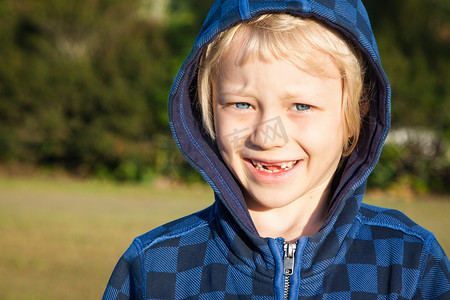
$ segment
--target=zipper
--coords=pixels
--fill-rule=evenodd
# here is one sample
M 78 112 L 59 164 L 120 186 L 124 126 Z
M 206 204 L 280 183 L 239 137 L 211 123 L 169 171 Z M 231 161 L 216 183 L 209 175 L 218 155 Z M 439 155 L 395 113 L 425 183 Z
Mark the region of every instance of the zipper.
M 288 243 L 284 242 L 283 244 L 284 254 L 283 263 L 284 285 L 284 300 L 288 300 L 290 292 L 290 281 L 291 277 L 293 274 L 295 259 L 295 252 L 297 248 L 297 243 Z

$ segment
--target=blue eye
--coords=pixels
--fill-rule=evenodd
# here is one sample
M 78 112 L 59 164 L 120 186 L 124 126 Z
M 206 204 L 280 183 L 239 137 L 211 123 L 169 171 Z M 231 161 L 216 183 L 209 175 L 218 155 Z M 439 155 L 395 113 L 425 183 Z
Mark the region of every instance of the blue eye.
M 294 104 L 293 107 L 294 110 L 299 111 L 306 111 L 310 109 L 311 107 L 310 105 L 302 104 Z
M 235 104 L 236 108 L 241 109 L 249 109 L 251 107 L 250 104 L 246 103 L 237 103 Z

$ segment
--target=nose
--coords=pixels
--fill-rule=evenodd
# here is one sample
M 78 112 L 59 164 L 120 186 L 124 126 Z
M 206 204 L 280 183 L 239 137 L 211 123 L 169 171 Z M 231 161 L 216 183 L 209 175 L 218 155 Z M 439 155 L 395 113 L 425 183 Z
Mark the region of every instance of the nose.
M 259 149 L 269 149 L 274 148 L 281 147 L 288 143 L 288 137 L 285 125 L 284 126 L 283 119 L 279 116 L 264 120 L 254 125 L 252 129 L 252 134 L 249 136 L 248 141 L 251 145 L 248 145 L 255 147 Z

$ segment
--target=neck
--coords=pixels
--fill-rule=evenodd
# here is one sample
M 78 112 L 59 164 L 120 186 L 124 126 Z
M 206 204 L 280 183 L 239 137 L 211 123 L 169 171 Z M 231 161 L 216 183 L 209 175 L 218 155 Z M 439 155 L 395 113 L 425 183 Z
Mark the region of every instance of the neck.
M 320 187 L 310 193 L 303 196 L 284 207 L 260 209 L 256 210 L 249 209 L 250 214 L 260 236 L 275 238 L 281 237 L 289 242 L 294 241 L 303 236 L 310 236 L 318 232 L 326 219 L 329 203 L 329 186 L 324 183 L 325 187 Z

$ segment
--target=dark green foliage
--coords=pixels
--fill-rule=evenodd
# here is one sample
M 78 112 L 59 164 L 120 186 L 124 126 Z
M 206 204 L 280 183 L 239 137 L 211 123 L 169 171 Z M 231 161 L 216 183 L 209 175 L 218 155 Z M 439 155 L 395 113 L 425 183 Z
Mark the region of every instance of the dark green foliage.
M 450 6 L 450 2 L 446 0 L 366 0 L 365 3 L 371 17 L 373 27 L 377 40 L 383 64 L 392 85 L 392 115 L 394 127 L 427 127 L 445 135 L 450 140 Z
M 418 143 L 414 141 L 409 141 L 403 144 L 388 143 L 384 148 L 381 158 L 374 173 L 369 178 L 369 187 L 395 191 L 406 189 L 414 193 L 450 193 L 450 188 L 449 184 L 450 180 L 450 152 L 447 145 L 440 141 L 436 141 L 428 151 L 424 151 L 423 147 Z
M 438 140 L 437 149 L 432 156 L 422 154 L 416 142 L 387 145 L 383 151 L 380 162 L 369 181 L 369 187 L 387 188 L 402 185 L 419 192 L 450 192 L 450 91 L 450 2 L 446 0 L 366 0 L 365 3 L 371 17 L 373 27 L 378 43 L 383 64 L 392 85 L 392 124 L 394 129 L 403 127 L 414 128 L 426 128 L 434 133 Z
M 181 7 L 175 3 L 167 8 L 166 19 L 159 20 L 157 16 L 151 14 L 153 7 L 145 8 L 145 1 L 102 0 L 48 1 L 7 0 L 0 3 L 0 56 L 3 64 L 0 70 L 0 160 L 4 162 L 19 161 L 49 167 L 62 167 L 82 175 L 93 175 L 124 180 L 143 180 L 159 174 L 181 177 L 192 177 L 192 173 L 186 162 L 179 155 L 169 131 L 167 115 L 167 99 L 173 79 L 180 64 L 189 51 L 209 3 L 198 7 L 199 1 L 191 6 L 188 1 Z

